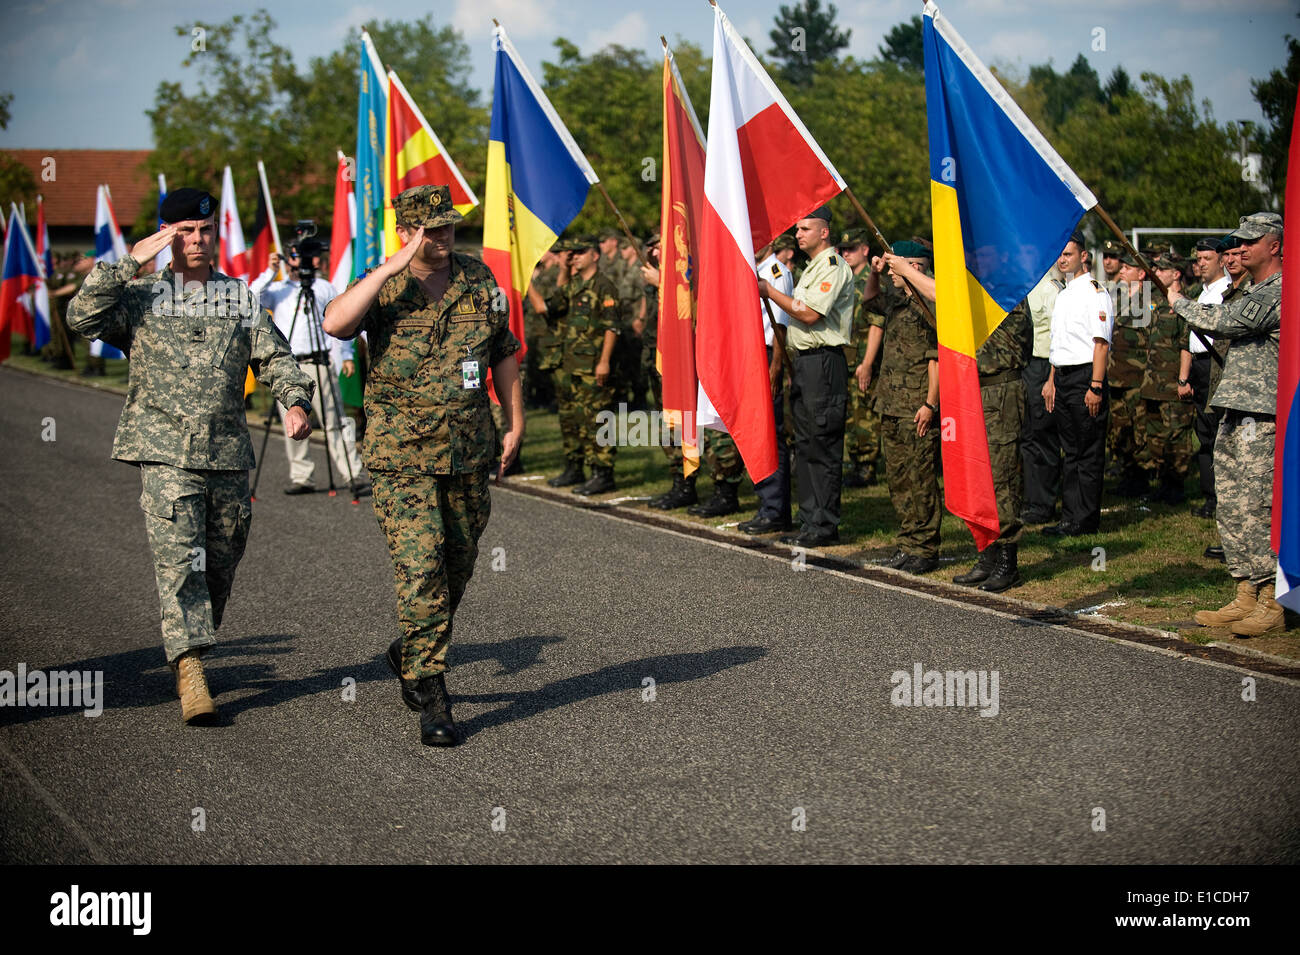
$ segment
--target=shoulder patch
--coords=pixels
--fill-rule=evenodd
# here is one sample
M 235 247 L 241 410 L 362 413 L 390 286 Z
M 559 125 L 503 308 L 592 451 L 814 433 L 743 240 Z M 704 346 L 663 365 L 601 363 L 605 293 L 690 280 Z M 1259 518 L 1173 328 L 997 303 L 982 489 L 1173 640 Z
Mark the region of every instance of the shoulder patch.
M 1260 302 L 1254 300 L 1248 299 L 1242 311 L 1243 318 L 1247 320 L 1253 320 L 1259 313 L 1263 307 Z
M 616 306 L 616 301 L 614 298 L 606 297 L 602 302 L 602 306 L 605 308 L 610 308 Z
M 781 274 L 781 270 L 779 264 L 774 263 L 771 268 L 772 275 L 776 278 L 779 278 Z
M 1094 289 L 1099 292 L 1105 291 L 1095 278 L 1090 278 L 1091 283 Z
M 1065 283 L 1058 279 L 1052 279 L 1051 284 L 1056 287 L 1058 291 L 1065 289 Z
M 832 283 L 829 281 L 823 281 L 820 286 L 820 291 L 824 293 L 829 292 L 832 287 Z
M 828 258 L 829 264 L 833 266 L 837 264 L 837 257 L 833 254 Z

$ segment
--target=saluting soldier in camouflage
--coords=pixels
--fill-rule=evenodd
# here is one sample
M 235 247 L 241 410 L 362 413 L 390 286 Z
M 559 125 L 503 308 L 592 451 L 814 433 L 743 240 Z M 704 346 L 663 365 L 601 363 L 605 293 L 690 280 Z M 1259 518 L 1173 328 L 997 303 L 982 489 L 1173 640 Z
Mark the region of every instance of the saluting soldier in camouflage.
M 981 590 L 998 593 L 1022 583 L 1018 568 L 1018 543 L 1023 531 L 1021 515 L 1024 483 L 1020 455 L 1020 447 L 1026 410 L 1023 370 L 1032 354 L 1033 325 L 1028 304 L 1023 300 L 1003 320 L 977 351 L 976 358 L 999 525 L 999 537 L 984 550 L 970 572 L 953 578 L 955 583 L 968 585 L 979 584 Z
M 1255 636 L 1285 629 L 1284 614 L 1275 597 L 1276 558 L 1270 544 L 1275 448 L 1277 375 L 1280 349 L 1283 219 L 1276 213 L 1262 212 L 1243 217 L 1233 236 L 1241 239 L 1241 261 L 1250 272 L 1253 283 L 1244 293 L 1219 305 L 1195 303 L 1172 289 L 1169 296 L 1173 309 L 1191 325 L 1211 335 L 1217 344 L 1230 340 L 1223 375 L 1209 402 L 1224 411 L 1215 440 L 1215 474 L 1218 497 L 1217 522 L 1229 570 L 1237 585 L 1236 599 L 1217 611 L 1198 611 L 1194 619 L 1203 626 L 1229 626 L 1237 636 Z
M 846 467 L 843 482 L 845 487 L 864 487 L 873 484 L 880 452 L 880 417 L 872 408 L 873 386 L 864 391 L 852 374 L 848 382 L 848 406 L 845 436 Z M 862 299 L 870 271 L 868 235 L 865 229 L 852 229 L 842 233 L 837 245 L 839 253 L 853 271 L 855 303 L 853 325 L 853 342 L 846 355 L 850 369 L 856 370 L 865 357 L 870 323 L 869 312 Z
M 599 412 L 612 410 L 614 395 L 612 359 L 619 328 L 619 307 L 617 291 L 607 277 L 600 273 L 597 266 L 599 254 L 594 237 L 584 236 L 572 241 L 573 254 L 560 264 L 556 290 L 547 303 L 549 317 L 565 318 L 562 369 L 572 382 L 569 428 L 577 435 L 578 447 L 572 452 L 565 448 L 570 467 L 586 462 L 592 469 L 592 477 L 574 489 L 574 493 L 584 496 L 615 490 L 613 474 L 616 443 L 600 438 Z M 572 482 L 552 483 L 557 486 Z
M 873 260 L 872 267 L 877 282 L 879 271 L 889 265 L 894 292 L 884 317 L 873 316 L 866 354 L 857 374 L 860 383 L 871 383 L 871 369 L 880 355 L 879 382 L 875 388 L 874 408 L 881 417 L 881 434 L 891 501 L 900 522 L 896 553 L 883 565 L 922 574 L 937 567 L 941 516 L 937 475 L 939 454 L 937 343 L 936 329 L 901 278 L 903 268 L 910 268 L 924 280 L 930 261 L 930 251 L 915 241 L 895 241 L 893 255 Z M 875 290 L 868 284 L 867 295 Z
M 185 187 L 169 194 L 159 213 L 167 226 L 140 242 L 117 263 L 97 265 L 68 306 L 68 325 L 84 335 L 110 341 L 131 350 L 128 392 L 114 441 L 112 458 L 139 466 L 143 488 L 140 502 L 154 558 L 166 659 L 175 671 L 185 722 L 206 722 L 217 716 L 198 657 L 215 641 L 252 520 L 247 472 L 255 465 L 243 402 L 246 373 L 249 368 L 287 410 L 284 425 L 292 438 L 306 438 L 313 383 L 298 367 L 285 340 L 244 283 L 210 267 L 216 240 L 216 202 L 208 193 Z M 135 271 L 169 245 L 174 259 L 162 272 L 134 280 Z
M 1110 421 L 1108 435 L 1111 464 L 1120 477 L 1117 492 L 1123 496 L 1137 497 L 1146 492 L 1148 481 L 1139 461 L 1140 442 L 1145 434 L 1144 408 L 1141 395 L 1150 331 L 1151 313 L 1147 305 L 1150 293 L 1148 275 L 1128 250 L 1120 249 L 1118 255 L 1121 264 L 1119 272 L 1120 283 L 1111 293 L 1115 306 L 1115 319 L 1107 374 L 1110 390 Z
M 1192 441 L 1196 407 L 1180 396 L 1180 389 L 1190 389 L 1189 378 L 1192 360 L 1188 345 L 1188 329 L 1186 323 L 1167 302 L 1152 303 L 1144 376 L 1140 390 L 1143 407 L 1143 425 L 1139 461 L 1147 475 L 1157 481 L 1159 499 L 1170 504 L 1180 504 L 1185 498 L 1184 486 L 1192 456 Z M 1180 261 L 1164 254 L 1153 262 L 1158 277 L 1168 288 L 1176 284 L 1181 288 L 1183 277 Z
M 516 355 L 520 345 L 508 329 L 508 310 L 501 308 L 492 271 L 478 259 L 454 252 L 454 224 L 463 218 L 452 205 L 449 187 L 425 185 L 403 191 L 393 202 L 402 249 L 382 265 L 356 280 L 327 307 L 323 325 L 327 333 L 346 340 L 365 330 L 372 358 L 365 396 L 368 425 L 362 453 L 372 477 L 376 515 L 386 537 L 392 559 L 401 635 L 388 649 L 388 663 L 401 679 L 403 702 L 420 713 L 421 739 L 427 745 L 450 746 L 458 741 L 444 678 L 456 611 L 474 569 L 479 538 L 490 517 L 489 471 L 496 456 L 496 434 L 484 381 L 489 370 L 508 416 L 499 470 L 507 470 L 521 446 L 524 430 L 523 404 Z

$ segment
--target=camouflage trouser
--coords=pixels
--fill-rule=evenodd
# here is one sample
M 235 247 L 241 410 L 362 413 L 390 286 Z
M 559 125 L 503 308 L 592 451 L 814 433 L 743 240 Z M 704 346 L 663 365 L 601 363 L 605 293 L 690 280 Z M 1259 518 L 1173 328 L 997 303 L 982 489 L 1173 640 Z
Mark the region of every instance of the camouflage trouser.
M 563 453 L 567 463 L 581 465 L 583 461 L 582 442 L 582 420 L 575 402 L 574 377 L 571 373 L 558 367 L 554 372 L 554 381 L 559 423 L 561 432 Z
M 864 393 L 859 387 L 854 373 L 856 365 L 850 364 L 848 379 L 848 409 L 845 433 L 845 454 L 850 470 L 863 472 L 876 467 L 880 452 L 880 417 L 871 407 L 874 390 L 874 379 L 871 387 Z
M 579 456 L 572 460 L 585 462 L 592 467 L 614 467 L 617 440 L 597 440 L 600 429 L 599 413 L 603 411 L 613 411 L 615 388 L 609 380 L 603 385 L 596 384 L 595 375 L 574 375 L 572 387 L 574 415 L 579 436 Z
M 399 623 L 402 634 L 402 676 L 407 679 L 418 679 L 444 672 L 452 635 L 454 615 L 472 575 L 478 551 L 478 540 L 487 524 L 491 509 L 488 471 L 443 475 L 372 471 L 374 511 L 387 540 L 393 564 Z
M 998 543 L 1018 543 L 1023 529 L 1020 513 L 1022 509 L 1024 484 L 1020 452 L 1026 407 L 1024 382 L 1018 372 L 1012 381 L 980 386 L 999 523 Z
M 1109 460 L 1122 479 L 1140 477 L 1140 457 L 1141 445 L 1145 437 L 1145 407 L 1140 395 L 1140 387 L 1125 388 L 1113 387 L 1110 392 L 1110 421 L 1108 433 Z
M 1144 434 L 1138 457 L 1140 464 L 1150 475 L 1182 484 L 1187 476 L 1193 454 L 1192 439 L 1194 431 L 1196 408 L 1192 403 L 1179 400 L 1159 400 L 1145 399 L 1143 415 Z
M 1216 518 L 1228 569 L 1235 579 L 1251 579 L 1259 586 L 1275 579 L 1276 557 L 1270 546 L 1276 421 L 1272 415 L 1253 415 L 1243 412 L 1230 410 L 1225 412 L 1220 422 L 1214 448 L 1215 483 L 1218 500 Z
M 683 465 L 683 454 L 681 444 L 681 437 L 677 428 L 669 429 L 673 439 L 669 444 L 663 446 L 663 451 L 669 463 L 670 472 L 675 475 L 682 473 Z M 662 379 L 659 373 L 651 367 L 649 374 L 650 385 L 655 407 L 662 411 L 663 407 L 662 394 Z
M 187 650 L 212 646 L 232 587 L 235 571 L 244 551 L 252 518 L 247 471 L 188 470 L 164 464 L 141 463 L 142 493 L 140 500 L 154 561 L 160 603 L 164 649 L 169 664 Z
M 744 473 L 744 465 L 733 437 L 728 433 L 707 428 L 703 432 L 704 457 L 709 467 L 712 479 L 716 482 L 739 484 Z
M 897 547 L 910 555 L 928 558 L 938 556 L 941 514 L 937 475 L 937 462 L 940 433 L 938 427 L 931 427 L 924 437 L 918 437 L 913 419 L 888 415 L 881 415 L 882 448 L 885 457 L 890 498 L 900 524 L 897 536 Z

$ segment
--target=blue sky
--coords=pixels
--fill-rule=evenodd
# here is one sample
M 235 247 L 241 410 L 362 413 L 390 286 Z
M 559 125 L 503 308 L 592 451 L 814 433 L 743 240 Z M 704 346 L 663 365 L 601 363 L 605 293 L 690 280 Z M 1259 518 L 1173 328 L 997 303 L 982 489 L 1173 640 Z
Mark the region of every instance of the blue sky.
M 9 129 L 0 132 L 0 148 L 147 148 L 153 145 L 147 117 L 158 82 L 166 78 L 185 80 L 192 71 L 179 66 L 189 51 L 189 39 L 175 36 L 174 25 L 253 12 L 259 3 L 213 1 L 161 4 L 147 0 L 9 0 L 0 47 L 0 90 L 15 93 Z M 1211 100 L 1217 120 L 1262 119 L 1250 92 L 1250 81 L 1283 64 L 1286 53 L 1284 34 L 1300 35 L 1295 0 L 1071 0 L 951 0 L 939 6 L 986 64 L 1026 71 L 1029 65 L 1050 60 L 1063 71 L 1082 51 L 1103 78 L 1120 64 L 1136 79 L 1142 71 L 1191 76 L 1197 98 Z M 535 74 L 541 76 L 541 61 L 553 58 L 552 39 L 564 35 L 588 54 L 614 41 L 660 57 L 658 35 L 681 36 L 710 50 L 712 19 L 707 0 L 657 0 L 653 4 L 614 0 L 438 0 L 426 5 L 382 0 L 289 0 L 267 5 L 277 23 L 276 40 L 292 49 L 299 65 L 333 49 L 367 19 L 415 19 L 427 13 L 460 29 L 474 54 L 473 83 L 491 100 L 491 17 L 499 18 Z M 852 29 L 850 54 L 872 57 L 886 31 L 922 9 L 916 0 L 839 0 L 839 25 Z M 779 0 L 720 0 L 730 19 L 764 53 Z

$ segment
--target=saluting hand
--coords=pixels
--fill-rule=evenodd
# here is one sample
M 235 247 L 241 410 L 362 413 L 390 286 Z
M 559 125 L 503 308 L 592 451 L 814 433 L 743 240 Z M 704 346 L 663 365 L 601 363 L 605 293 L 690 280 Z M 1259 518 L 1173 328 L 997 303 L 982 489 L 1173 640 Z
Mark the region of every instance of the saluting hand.
M 390 273 L 395 274 L 406 268 L 414 257 L 422 244 L 426 230 L 422 227 L 416 231 L 413 238 L 386 263 L 391 266 Z
M 153 259 L 159 253 L 169 246 L 176 233 L 176 226 L 169 224 L 164 226 L 157 232 L 137 242 L 132 248 L 130 253 L 141 265 Z

